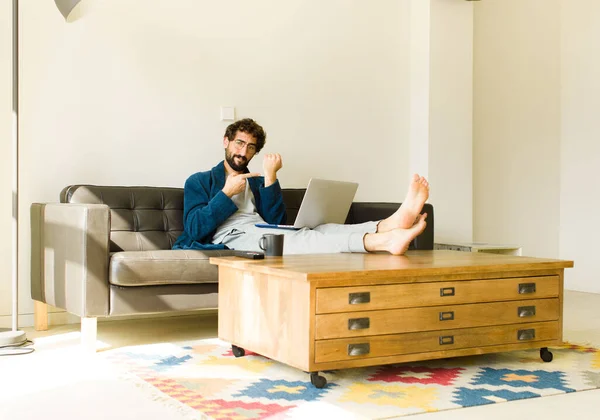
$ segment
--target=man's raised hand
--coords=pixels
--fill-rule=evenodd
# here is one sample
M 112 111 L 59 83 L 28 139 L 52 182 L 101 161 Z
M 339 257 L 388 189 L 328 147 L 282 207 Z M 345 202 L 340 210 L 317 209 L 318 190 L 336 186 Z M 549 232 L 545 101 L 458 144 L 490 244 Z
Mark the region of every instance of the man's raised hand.
M 276 174 L 278 170 L 282 168 L 282 159 L 280 154 L 274 153 L 266 154 L 263 159 L 263 168 L 265 180 L 265 186 L 268 186 L 274 183 L 277 179 Z
M 227 177 L 225 184 L 222 190 L 226 195 L 230 198 L 237 194 L 241 193 L 245 189 L 246 179 L 252 177 L 260 176 L 260 173 L 245 173 L 243 174 L 232 174 Z

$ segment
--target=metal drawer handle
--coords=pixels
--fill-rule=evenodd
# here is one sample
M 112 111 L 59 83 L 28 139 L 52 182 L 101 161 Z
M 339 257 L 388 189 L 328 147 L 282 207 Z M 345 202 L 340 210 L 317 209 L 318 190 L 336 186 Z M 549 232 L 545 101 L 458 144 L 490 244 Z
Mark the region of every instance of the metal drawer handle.
M 521 318 L 527 317 L 531 317 L 536 315 L 536 307 L 534 306 L 521 306 L 523 307 L 518 307 L 518 316 Z
M 370 328 L 370 318 L 366 317 L 367 318 L 359 318 L 349 319 L 348 322 L 348 330 L 355 330 L 366 329 Z
M 442 297 L 451 296 L 455 296 L 455 288 L 453 287 L 449 287 L 445 288 L 440 288 L 440 296 Z
M 365 355 L 370 353 L 370 344 L 368 343 L 362 343 L 360 344 L 349 344 L 347 350 L 349 356 L 360 356 Z
M 439 345 L 447 345 L 454 344 L 454 336 L 440 336 L 439 339 Z
M 439 320 L 441 321 L 454 320 L 454 312 L 452 311 L 448 311 L 450 312 L 439 312 Z
M 532 294 L 536 292 L 536 283 L 520 283 L 518 286 L 518 293 L 521 294 Z
M 522 330 L 518 330 L 517 337 L 518 341 L 522 341 L 531 340 L 535 339 L 535 329 L 526 329 Z
M 349 296 L 349 304 L 352 305 L 368 303 L 370 302 L 370 292 L 362 292 L 358 293 L 350 293 Z

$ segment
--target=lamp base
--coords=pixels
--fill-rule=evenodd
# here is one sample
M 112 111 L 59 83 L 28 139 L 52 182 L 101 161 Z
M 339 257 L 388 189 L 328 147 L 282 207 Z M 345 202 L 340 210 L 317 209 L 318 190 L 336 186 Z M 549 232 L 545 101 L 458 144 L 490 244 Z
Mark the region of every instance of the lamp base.
M 24 331 L 0 331 L 0 348 L 11 346 L 17 346 L 21 345 L 27 341 L 26 335 Z

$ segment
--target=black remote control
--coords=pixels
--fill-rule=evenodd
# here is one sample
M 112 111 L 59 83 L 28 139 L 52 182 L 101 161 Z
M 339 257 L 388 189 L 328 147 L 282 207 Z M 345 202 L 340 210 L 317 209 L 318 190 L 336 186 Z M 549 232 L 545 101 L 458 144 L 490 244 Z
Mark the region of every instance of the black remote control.
M 251 259 L 264 259 L 264 253 L 260 252 L 246 251 L 237 251 L 235 255 L 239 257 Z

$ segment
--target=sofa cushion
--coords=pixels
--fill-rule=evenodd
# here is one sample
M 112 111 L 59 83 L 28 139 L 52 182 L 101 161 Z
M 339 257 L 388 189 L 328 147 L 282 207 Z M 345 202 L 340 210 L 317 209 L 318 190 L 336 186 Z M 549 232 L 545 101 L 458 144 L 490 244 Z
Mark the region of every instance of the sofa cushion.
M 211 250 L 207 251 L 193 250 L 159 250 L 155 251 L 132 251 L 118 252 L 111 255 L 109 267 L 109 283 L 118 286 L 128 287 L 141 286 L 188 284 L 211 283 L 216 283 L 218 270 L 216 266 L 209 263 L 209 257 L 234 255 L 236 251 L 228 250 Z

